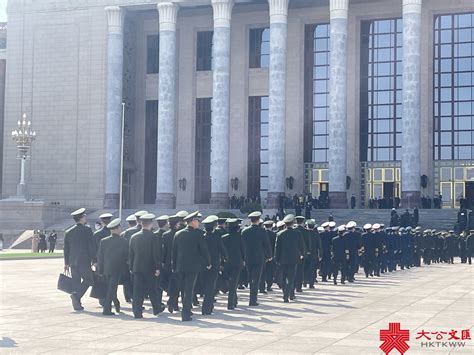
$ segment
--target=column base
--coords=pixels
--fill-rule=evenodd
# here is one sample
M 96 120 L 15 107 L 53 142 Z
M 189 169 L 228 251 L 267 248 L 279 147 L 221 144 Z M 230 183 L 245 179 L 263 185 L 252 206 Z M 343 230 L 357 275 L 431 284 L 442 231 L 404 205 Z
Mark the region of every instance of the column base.
M 281 202 L 281 196 L 284 196 L 284 192 L 268 192 L 266 202 L 266 208 L 269 209 L 280 209 L 280 207 L 283 202 L 282 200 Z
M 120 198 L 118 193 L 106 193 L 104 197 L 104 205 L 103 205 L 105 209 L 118 209 L 119 207 L 119 200 Z
M 158 208 L 169 209 L 174 209 L 176 204 L 176 199 L 174 194 L 170 193 L 157 193 L 155 203 Z
M 229 207 L 229 197 L 227 193 L 211 193 L 210 206 L 211 208 L 215 208 L 228 209 Z
M 420 207 L 421 199 L 421 192 L 419 191 L 402 191 L 401 198 L 401 208 L 405 208 L 403 209 L 409 208 Z
M 27 189 L 27 185 L 25 184 L 21 184 L 21 183 L 17 185 L 17 192 L 16 197 L 20 199 L 24 199 L 26 200 L 28 196 Z
M 347 209 L 348 207 L 347 194 L 346 192 L 333 192 L 329 191 L 329 208 L 334 209 Z

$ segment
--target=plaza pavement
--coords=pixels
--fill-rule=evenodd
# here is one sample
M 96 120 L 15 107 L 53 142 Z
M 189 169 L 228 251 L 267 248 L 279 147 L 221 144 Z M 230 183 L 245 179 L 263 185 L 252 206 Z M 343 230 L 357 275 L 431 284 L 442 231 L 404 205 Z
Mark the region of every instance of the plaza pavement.
M 227 311 L 225 307 L 226 296 L 219 296 L 215 315 L 204 317 L 196 309 L 193 322 L 181 323 L 179 314 L 162 313 L 158 318 L 151 315 L 148 305 L 143 320 L 132 319 L 130 305 L 123 300 L 122 287 L 118 288 L 123 310 L 119 317 L 103 317 L 96 300 L 86 297 L 82 300 L 86 311 L 74 313 L 68 295 L 56 290 L 57 277 L 62 268 L 62 259 L 39 260 L 0 261 L 0 353 L 36 353 L 77 354 L 133 353 L 256 354 L 292 354 L 307 353 L 330 354 L 380 354 L 379 329 L 388 329 L 389 322 L 401 322 L 401 328 L 411 330 L 408 354 L 450 353 L 457 354 L 474 354 L 473 340 L 467 340 L 466 349 L 423 349 L 415 333 L 422 330 L 435 332 L 468 329 L 473 333 L 474 266 L 460 264 L 458 258 L 455 265 L 441 264 L 401 271 L 367 279 L 359 272 L 355 284 L 337 285 L 319 283 L 314 290 L 307 290 L 297 295 L 296 303 L 282 304 L 280 290 L 259 297 L 260 308 L 248 308 L 248 291 L 239 291 L 239 310 Z M 394 349 L 391 354 L 399 354 Z

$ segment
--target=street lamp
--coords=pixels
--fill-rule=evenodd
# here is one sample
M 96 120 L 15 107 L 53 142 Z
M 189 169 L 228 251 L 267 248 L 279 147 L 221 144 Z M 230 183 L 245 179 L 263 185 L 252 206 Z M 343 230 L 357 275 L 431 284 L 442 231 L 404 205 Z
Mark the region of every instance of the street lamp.
M 17 124 L 17 128 L 12 131 L 11 134 L 12 138 L 15 142 L 18 150 L 17 155 L 17 159 L 20 159 L 21 161 L 20 182 L 17 188 L 17 197 L 26 199 L 27 192 L 26 194 L 25 173 L 25 162 L 28 157 L 29 159 L 29 151 L 31 147 L 32 143 L 36 138 L 36 132 L 32 129 L 31 125 L 31 121 L 27 120 L 27 116 L 25 112 L 22 116 L 22 120 L 18 120 Z

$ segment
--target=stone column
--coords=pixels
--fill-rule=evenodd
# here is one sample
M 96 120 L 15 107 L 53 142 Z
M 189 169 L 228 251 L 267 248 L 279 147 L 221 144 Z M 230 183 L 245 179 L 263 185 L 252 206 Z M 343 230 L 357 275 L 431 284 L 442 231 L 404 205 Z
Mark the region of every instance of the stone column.
M 270 16 L 270 54 L 269 77 L 269 188 L 267 198 L 267 208 L 279 208 L 279 196 L 285 193 L 285 154 L 286 130 L 285 126 L 286 112 L 286 65 L 287 37 L 287 22 L 288 6 L 289 0 L 268 0 Z
M 175 3 L 169 2 L 164 2 L 157 5 L 159 14 L 159 32 L 160 40 L 159 63 L 159 77 L 158 126 L 157 161 L 157 190 L 156 203 L 158 207 L 165 208 L 174 208 L 175 204 L 175 171 L 174 167 L 176 124 L 175 120 L 176 98 L 176 26 L 178 7 Z
M 329 195 L 331 208 L 347 208 L 346 180 L 347 134 L 347 54 L 348 10 L 349 0 L 330 0 L 330 74 L 329 107 L 329 149 L 328 153 L 329 177 Z
M 105 185 L 104 208 L 119 208 L 119 203 L 120 184 L 121 152 L 122 116 L 122 87 L 123 65 L 123 32 L 124 12 L 119 6 L 109 6 L 104 8 L 107 16 L 108 26 L 107 57 L 107 90 L 106 135 L 106 158 Z
M 412 208 L 419 205 L 420 199 L 420 178 L 421 174 L 420 149 L 420 73 L 421 59 L 420 55 L 421 17 L 421 12 L 422 0 L 403 0 L 403 94 L 402 133 L 403 140 L 402 149 L 401 179 L 402 187 L 402 204 L 403 208 Z
M 233 4 L 233 0 L 212 0 L 214 23 L 213 46 L 213 87 L 212 110 L 211 145 L 211 166 L 210 170 L 211 180 L 211 205 L 216 208 L 228 208 L 229 192 L 229 143 L 230 91 L 230 23 Z

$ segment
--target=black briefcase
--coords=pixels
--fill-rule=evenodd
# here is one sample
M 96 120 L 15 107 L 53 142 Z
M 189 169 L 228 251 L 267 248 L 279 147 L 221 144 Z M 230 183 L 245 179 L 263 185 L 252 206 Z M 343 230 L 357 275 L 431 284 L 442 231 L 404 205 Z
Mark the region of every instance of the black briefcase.
M 74 289 L 74 286 L 73 281 L 68 271 L 65 273 L 60 273 L 59 276 L 57 285 L 57 289 L 64 292 L 69 294 L 73 293 Z
M 104 278 L 101 277 L 94 273 L 93 276 L 94 283 L 91 289 L 90 296 L 92 298 L 100 299 L 104 299 L 106 298 L 107 288 Z

